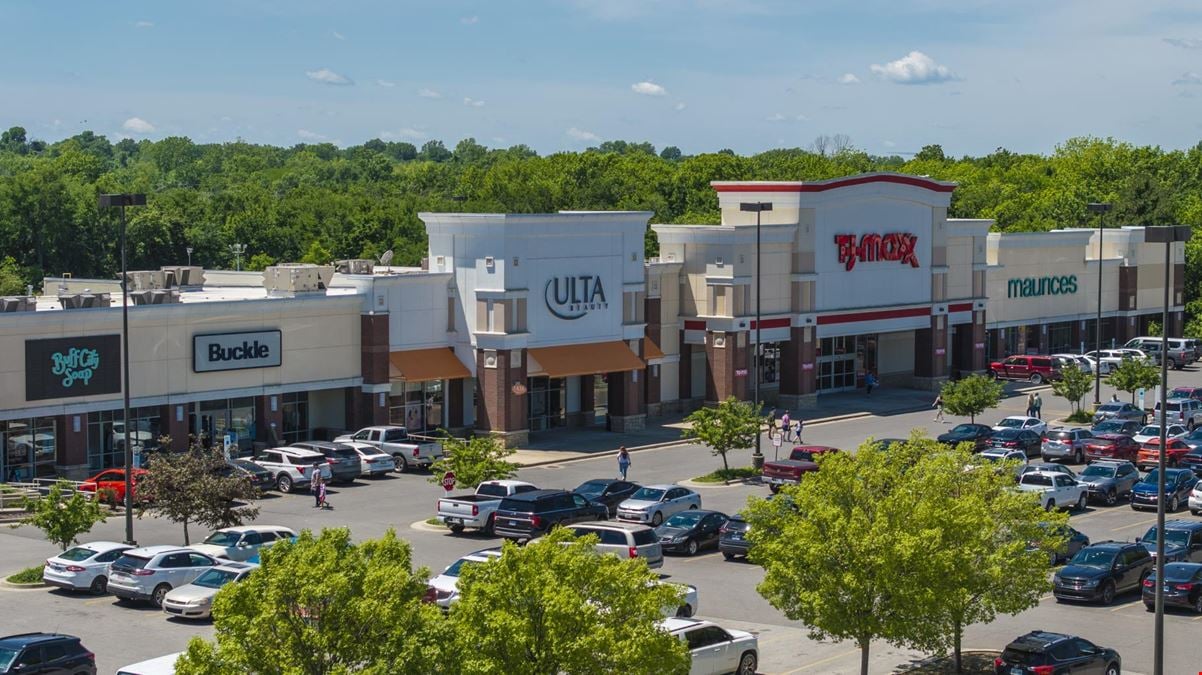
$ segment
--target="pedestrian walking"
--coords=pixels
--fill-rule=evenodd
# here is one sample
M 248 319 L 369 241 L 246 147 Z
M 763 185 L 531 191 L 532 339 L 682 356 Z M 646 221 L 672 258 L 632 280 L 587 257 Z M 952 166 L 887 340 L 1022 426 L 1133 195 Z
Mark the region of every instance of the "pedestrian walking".
M 932 405 L 937 411 L 933 421 L 944 422 L 944 406 L 941 394 L 938 394 Z
M 878 383 L 876 377 L 872 371 L 866 372 L 865 381 L 867 395 L 871 395 L 873 388 L 877 386 Z
M 1039 393 L 1034 394 L 1034 417 L 1042 420 L 1041 412 L 1042 408 L 1042 399 Z
M 314 504 L 314 508 L 320 508 L 322 505 L 322 490 L 323 482 L 321 474 L 314 466 L 313 477 L 310 486 L 310 490 L 313 495 L 315 500 Z
M 784 441 L 789 442 L 792 432 L 792 427 L 790 417 L 788 412 L 786 409 L 780 419 L 780 424 Z
M 620 446 L 618 454 L 618 467 L 622 480 L 626 480 L 629 468 L 632 462 L 628 451 L 624 446 Z
M 1034 416 L 1035 403 L 1035 399 L 1034 394 L 1028 394 L 1026 414 L 1029 418 Z
M 795 438 L 797 443 L 801 443 L 804 426 L 804 419 L 800 418 L 796 422 L 796 433 Z
M 1110 400 L 1111 403 L 1118 403 L 1120 402 L 1119 398 L 1116 393 L 1112 393 L 1112 396 Z

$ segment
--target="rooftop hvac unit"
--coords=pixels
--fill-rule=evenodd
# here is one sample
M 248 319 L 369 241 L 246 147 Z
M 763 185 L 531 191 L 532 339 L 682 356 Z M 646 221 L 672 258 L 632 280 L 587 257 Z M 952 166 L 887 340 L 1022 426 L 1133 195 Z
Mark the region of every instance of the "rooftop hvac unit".
M 336 261 L 335 265 L 338 272 L 344 274 L 367 275 L 373 274 L 375 263 L 372 259 L 347 259 Z
M 203 286 L 204 279 L 203 268 L 199 266 L 164 266 L 160 269 L 166 274 L 174 276 L 174 284 L 169 281 L 163 286 L 168 288 L 177 286 L 184 287 L 196 287 Z
M 0 298 L 0 313 L 27 311 L 36 311 L 37 299 L 33 296 L 16 296 L 14 297 L 6 297 Z
M 151 304 L 170 304 L 179 303 L 179 291 L 175 289 L 160 289 L 151 291 Z
M 74 309 L 80 307 L 80 294 L 69 294 L 59 294 L 58 298 L 61 306 L 64 309 Z
M 127 272 L 127 278 L 128 290 L 135 290 L 139 291 L 161 289 L 166 287 L 166 273 L 162 270 L 141 270 Z
M 325 290 L 329 284 L 334 272 L 334 267 L 297 263 L 289 263 L 269 267 L 264 270 L 264 285 L 270 294 L 288 294 L 317 292 Z
M 131 304 L 137 306 L 147 305 L 151 303 L 151 291 L 131 291 L 128 293 Z

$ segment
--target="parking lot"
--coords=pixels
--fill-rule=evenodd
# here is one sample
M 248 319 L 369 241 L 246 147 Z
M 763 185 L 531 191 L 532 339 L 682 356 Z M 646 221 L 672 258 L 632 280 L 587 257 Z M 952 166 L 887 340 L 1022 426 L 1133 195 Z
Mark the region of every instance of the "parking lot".
M 443 491 L 419 473 L 360 480 L 330 492 L 331 511 L 314 509 L 307 493 L 264 497 L 257 523 L 284 525 L 296 529 L 348 525 L 357 538 L 375 537 L 392 527 L 413 544 L 415 562 L 437 572 L 464 553 L 499 544 L 499 539 L 471 533 L 457 535 L 423 525 Z M 787 620 L 754 591 L 762 570 L 746 562 L 726 560 L 711 550 L 692 558 L 668 555 L 661 572 L 671 579 L 699 587 L 700 615 L 724 625 L 758 632 L 760 639 L 760 670 L 767 673 L 858 672 L 859 653 L 851 643 L 822 643 L 808 639 L 803 625 Z M 212 625 L 171 620 L 148 606 L 119 606 L 111 596 L 95 597 L 45 589 L 19 590 L 0 590 L 5 611 L 0 614 L 0 634 L 37 630 L 60 631 L 78 635 L 96 655 L 101 672 L 112 672 L 121 665 L 182 649 L 192 635 L 211 636 Z M 1146 612 L 1136 593 L 1122 596 L 1110 607 L 1059 604 L 1048 593 L 1037 607 L 1016 616 L 1002 616 L 990 625 L 970 627 L 964 643 L 967 649 L 999 649 L 1017 635 L 1037 628 L 1074 633 L 1120 651 L 1126 673 L 1152 671 L 1152 615 Z M 901 437 L 917 426 L 935 435 L 960 420 L 949 417 L 946 424 L 932 422 L 932 411 L 806 425 L 806 441 L 851 449 L 867 436 Z M 645 483 L 681 481 L 711 471 L 721 463 L 704 447 L 683 445 L 634 453 L 630 479 Z M 1134 512 L 1122 501 L 1113 507 L 1095 505 L 1072 515 L 1071 524 L 1096 542 L 1108 539 L 1133 540 L 1155 522 L 1155 512 Z M 540 486 L 571 488 L 588 479 L 615 475 L 616 461 L 608 456 L 523 469 L 517 477 Z M 1202 628 L 1202 617 L 1171 609 L 1166 618 L 1166 672 L 1197 672 L 1201 666 L 1193 640 Z M 0 568 L 11 571 L 37 563 L 56 552 L 35 529 L 25 527 L 0 531 Z M 767 496 L 766 486 L 740 485 L 698 488 L 705 507 L 731 513 L 739 510 L 751 496 Z M 182 528 L 169 522 L 149 519 L 135 521 L 137 539 L 141 544 L 182 543 Z M 888 672 L 922 655 L 880 644 L 873 647 L 872 672 Z M 1005 415 L 1024 413 L 1024 398 L 1015 396 L 977 420 L 989 424 Z M 123 539 L 123 519 L 113 517 L 83 540 Z M 1051 420 L 1068 412 L 1066 403 L 1043 387 L 1044 417 Z M 1202 379 L 1196 367 L 1170 375 L 1170 385 L 1198 384 Z M 749 453 L 731 454 L 732 465 L 749 463 Z M 1184 509 L 1171 517 L 1197 519 Z

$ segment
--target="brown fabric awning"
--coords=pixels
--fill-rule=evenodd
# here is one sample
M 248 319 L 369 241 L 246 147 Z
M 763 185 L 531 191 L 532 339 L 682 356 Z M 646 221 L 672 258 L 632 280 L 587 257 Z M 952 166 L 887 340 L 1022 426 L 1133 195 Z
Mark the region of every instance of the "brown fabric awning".
M 659 346 L 649 338 L 644 338 L 643 344 L 644 346 L 644 359 L 649 362 L 652 360 L 665 358 L 665 354 Z
M 550 377 L 563 377 L 614 372 L 620 372 L 643 369 L 646 364 L 622 341 L 536 348 L 529 348 L 528 353 L 541 367 L 540 373 L 544 373 Z
M 417 382 L 433 380 L 468 378 L 472 375 L 448 346 L 435 348 L 400 351 L 394 351 L 389 354 L 390 372 L 390 379 L 402 379 L 408 382 Z

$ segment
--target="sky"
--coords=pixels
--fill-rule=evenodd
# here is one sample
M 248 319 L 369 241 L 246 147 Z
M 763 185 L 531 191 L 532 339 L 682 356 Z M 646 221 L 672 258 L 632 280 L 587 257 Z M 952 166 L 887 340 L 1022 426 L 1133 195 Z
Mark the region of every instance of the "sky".
M 31 137 L 54 141 L 89 129 L 109 137 L 158 138 L 182 135 L 204 143 L 237 140 L 286 146 L 325 141 L 348 147 L 375 138 L 420 144 L 436 138 L 451 146 L 468 136 L 491 148 L 525 144 L 542 153 L 582 149 L 605 140 L 651 141 L 657 148 L 674 145 L 691 154 L 729 148 L 744 155 L 780 147 L 807 147 L 820 135 L 844 134 L 868 153 L 904 155 L 936 142 L 952 155 L 982 155 L 999 148 L 1047 154 L 1068 138 L 1089 135 L 1169 148 L 1191 147 L 1202 139 L 1202 2 L 1187 0 L 439 0 L 209 0 L 185 3 L 143 0 L 1 0 L 0 128 L 24 126 Z

